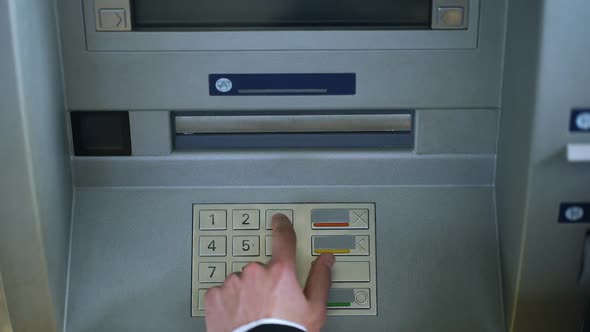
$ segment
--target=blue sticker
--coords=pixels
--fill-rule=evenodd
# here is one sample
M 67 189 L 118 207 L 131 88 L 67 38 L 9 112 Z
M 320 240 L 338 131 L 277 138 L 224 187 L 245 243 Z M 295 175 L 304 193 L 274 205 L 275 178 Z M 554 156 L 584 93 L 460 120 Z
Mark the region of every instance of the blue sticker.
M 590 132 L 590 109 L 574 109 L 571 114 L 570 125 L 570 131 L 575 132 Z
M 559 223 L 590 223 L 590 203 L 561 203 L 560 207 L 559 218 Z
M 356 94 L 356 74 L 352 73 L 337 73 L 333 74 L 209 74 L 209 94 L 212 96 L 282 96 L 305 95 L 352 95 Z

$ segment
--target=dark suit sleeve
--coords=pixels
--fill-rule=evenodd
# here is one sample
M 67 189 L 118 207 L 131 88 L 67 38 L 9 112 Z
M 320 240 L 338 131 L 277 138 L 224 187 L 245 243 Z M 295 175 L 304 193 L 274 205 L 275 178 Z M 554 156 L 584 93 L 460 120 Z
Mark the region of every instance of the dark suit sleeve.
M 267 325 L 261 325 L 250 330 L 247 332 L 304 332 L 301 330 L 293 327 L 282 325 L 273 324 L 269 324 Z

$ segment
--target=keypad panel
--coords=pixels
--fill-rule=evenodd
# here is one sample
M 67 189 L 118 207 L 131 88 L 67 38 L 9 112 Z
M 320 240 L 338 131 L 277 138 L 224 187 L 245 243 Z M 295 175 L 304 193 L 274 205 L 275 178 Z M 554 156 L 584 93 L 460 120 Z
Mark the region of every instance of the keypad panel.
M 221 285 L 228 275 L 241 271 L 249 262 L 269 263 L 272 256 L 272 215 L 279 213 L 285 214 L 291 220 L 297 235 L 297 277 L 303 287 L 312 263 L 321 253 L 329 252 L 336 255 L 336 262 L 332 272 L 332 287 L 327 305 L 329 315 L 377 315 L 377 303 L 375 245 L 375 207 L 373 203 L 294 203 L 290 204 L 193 204 L 193 258 L 192 289 L 192 316 L 204 316 L 205 312 L 204 296 L 208 288 Z

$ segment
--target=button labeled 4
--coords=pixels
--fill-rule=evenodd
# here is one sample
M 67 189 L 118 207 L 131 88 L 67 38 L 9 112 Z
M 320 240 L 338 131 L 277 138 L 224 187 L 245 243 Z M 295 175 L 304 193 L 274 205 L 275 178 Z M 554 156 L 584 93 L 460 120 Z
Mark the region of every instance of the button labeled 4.
M 226 236 L 201 236 L 199 239 L 199 256 L 207 257 L 208 256 L 226 256 Z

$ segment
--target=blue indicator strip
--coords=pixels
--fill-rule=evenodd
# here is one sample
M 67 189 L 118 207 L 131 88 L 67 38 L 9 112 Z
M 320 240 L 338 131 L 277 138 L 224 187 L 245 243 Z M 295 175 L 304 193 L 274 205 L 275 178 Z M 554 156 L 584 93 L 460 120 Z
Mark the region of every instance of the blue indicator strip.
M 356 95 L 356 74 L 352 73 L 338 73 L 324 74 L 314 73 L 312 74 L 209 74 L 209 94 L 212 96 L 282 96 L 315 95 Z

